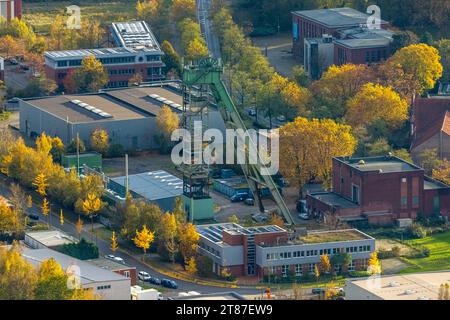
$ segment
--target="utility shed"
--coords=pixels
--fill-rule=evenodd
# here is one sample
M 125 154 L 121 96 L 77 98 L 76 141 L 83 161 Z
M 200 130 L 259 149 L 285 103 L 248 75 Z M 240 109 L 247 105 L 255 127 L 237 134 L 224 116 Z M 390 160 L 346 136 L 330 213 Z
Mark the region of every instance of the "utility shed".
M 62 160 L 61 158 L 61 163 L 64 168 L 68 168 L 77 167 L 78 165 L 78 157 L 79 159 L 79 167 L 81 168 L 85 165 L 91 168 L 96 169 L 102 169 L 102 155 L 98 153 L 83 153 L 78 156 L 74 154 L 63 155 Z

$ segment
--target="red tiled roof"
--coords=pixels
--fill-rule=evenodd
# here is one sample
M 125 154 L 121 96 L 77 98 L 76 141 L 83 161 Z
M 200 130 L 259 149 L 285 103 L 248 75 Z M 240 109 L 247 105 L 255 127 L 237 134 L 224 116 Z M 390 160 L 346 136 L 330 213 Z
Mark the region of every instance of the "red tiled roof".
M 442 131 L 449 135 L 450 135 L 450 99 L 442 97 L 437 98 L 420 98 L 416 100 L 414 108 L 414 115 L 415 133 L 411 148 L 412 149 L 422 144 L 437 134 Z

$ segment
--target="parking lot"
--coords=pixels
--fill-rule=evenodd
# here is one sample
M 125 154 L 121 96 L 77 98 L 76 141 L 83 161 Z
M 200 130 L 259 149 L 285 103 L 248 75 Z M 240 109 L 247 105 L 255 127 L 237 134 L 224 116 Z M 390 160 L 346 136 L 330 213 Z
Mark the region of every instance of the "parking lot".
M 7 88 L 11 88 L 15 90 L 17 90 L 25 88 L 32 76 L 32 74 L 30 70 L 24 70 L 18 65 L 11 65 L 10 63 L 6 62 L 5 63 L 5 83 L 7 87 Z

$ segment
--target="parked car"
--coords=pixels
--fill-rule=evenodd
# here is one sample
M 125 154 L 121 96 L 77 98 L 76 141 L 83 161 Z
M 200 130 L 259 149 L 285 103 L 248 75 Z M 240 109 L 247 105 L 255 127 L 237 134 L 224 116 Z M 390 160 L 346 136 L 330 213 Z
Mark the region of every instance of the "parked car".
M 21 63 L 20 66 L 21 69 L 24 70 L 28 70 L 31 68 L 29 66 L 23 63 Z
M 161 285 L 161 281 L 160 279 L 155 277 L 151 277 L 149 280 L 150 283 L 157 285 Z
M 237 193 L 233 195 L 230 199 L 230 201 L 235 203 L 236 202 L 242 202 L 248 198 L 249 197 L 248 193 Z
M 105 255 L 105 258 L 108 259 L 112 260 L 116 257 L 114 255 L 110 254 L 109 255 Z
M 125 261 L 121 258 L 116 256 L 116 257 L 113 258 L 114 261 L 122 264 L 125 264 Z
M 139 280 L 146 282 L 149 282 L 151 278 L 151 277 L 147 272 L 143 271 L 139 271 L 138 276 Z
M 162 286 L 173 289 L 177 289 L 178 287 L 177 283 L 175 281 L 167 279 L 163 279 L 161 282 Z
M 28 213 L 28 218 L 30 218 L 32 220 L 37 220 L 35 221 L 39 220 L 39 216 L 36 214 L 30 213 L 29 215 Z
M 255 203 L 253 198 L 252 197 L 248 197 L 248 198 L 244 200 L 244 204 L 248 205 L 249 206 L 254 206 Z
M 281 122 L 285 122 L 286 121 L 286 117 L 282 115 L 281 115 L 276 118 L 276 119 Z
M 248 110 L 248 115 L 254 117 L 256 116 L 256 110 L 252 108 Z

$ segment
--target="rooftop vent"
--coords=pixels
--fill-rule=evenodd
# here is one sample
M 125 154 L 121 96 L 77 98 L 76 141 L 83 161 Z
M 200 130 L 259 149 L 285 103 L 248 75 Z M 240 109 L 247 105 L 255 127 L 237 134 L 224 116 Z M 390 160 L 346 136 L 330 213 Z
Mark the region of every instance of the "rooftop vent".
M 358 163 L 358 165 L 365 165 L 365 161 L 364 160 L 360 160 Z
M 396 282 L 395 280 L 394 282 L 390 282 L 389 285 L 389 287 L 396 287 L 400 286 L 400 283 Z
M 415 291 L 410 289 L 406 289 L 408 290 L 405 290 L 404 294 L 407 295 L 411 295 L 417 292 Z

